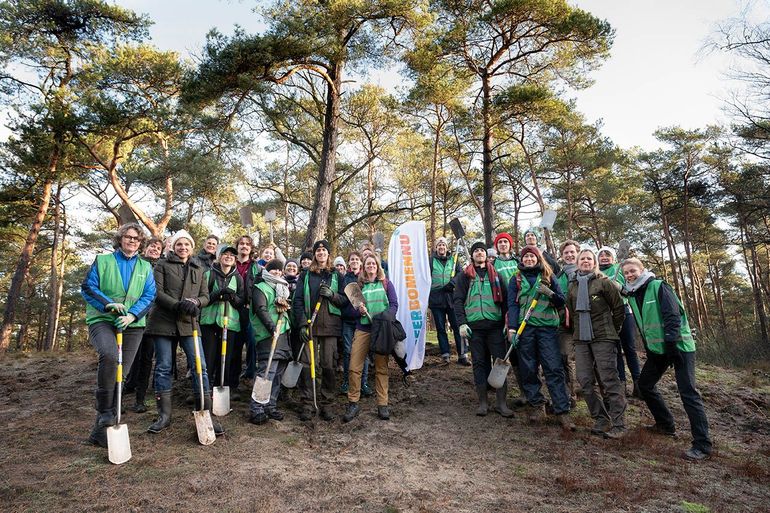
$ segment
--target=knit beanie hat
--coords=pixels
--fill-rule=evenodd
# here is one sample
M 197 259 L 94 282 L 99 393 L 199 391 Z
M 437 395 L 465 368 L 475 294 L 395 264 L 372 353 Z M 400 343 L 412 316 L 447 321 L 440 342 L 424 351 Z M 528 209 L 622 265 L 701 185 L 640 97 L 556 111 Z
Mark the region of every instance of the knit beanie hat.
M 273 270 L 283 270 L 283 266 L 281 261 L 277 259 L 273 259 L 268 262 L 265 266 L 265 270 L 269 272 Z
M 284 266 L 284 270 L 290 263 L 296 264 L 297 268 L 299 268 L 299 262 L 295 259 L 287 259 L 287 260 Z
M 309 252 L 310 251 L 306 251 L 302 253 L 299 260 L 300 260 L 300 263 L 303 260 L 313 260 L 313 253 Z
M 472 258 L 474 252 L 478 249 L 483 249 L 486 253 L 487 249 L 485 243 L 481 241 L 477 241 L 471 246 L 470 251 L 471 256 Z
M 528 245 L 522 248 L 520 252 L 520 256 L 522 259 L 525 255 L 530 253 L 533 254 L 539 259 L 541 258 L 541 252 L 536 246 Z
M 339 256 L 334 259 L 333 264 L 335 267 L 339 265 L 346 266 L 346 263 L 343 257 L 341 256 Z
M 512 236 L 508 233 L 504 232 L 497 235 L 494 240 L 493 246 L 495 250 L 497 249 L 497 245 L 499 240 L 504 239 L 508 240 L 510 247 L 510 249 L 513 249 L 513 240 Z
M 444 243 L 445 245 L 448 244 L 447 238 L 442 236 L 443 237 L 438 237 L 435 241 L 434 245 L 434 249 L 436 249 L 439 243 Z
M 192 236 L 189 234 L 190 233 L 182 228 L 172 235 L 171 240 L 170 246 L 172 251 L 173 251 L 175 245 L 178 240 L 184 238 L 188 239 L 190 242 L 192 250 L 195 248 L 195 243 Z
M 487 256 L 497 258 L 498 254 L 495 248 L 493 247 L 487 249 Z
M 315 242 L 312 250 L 314 254 L 318 249 L 322 247 L 326 249 L 328 251 L 330 250 L 330 246 L 327 240 L 323 239 Z
M 613 257 L 613 261 L 617 261 L 617 257 L 615 249 L 611 247 L 607 246 L 602 246 L 597 253 L 597 257 L 600 253 L 605 252 L 609 253 Z
M 524 239 L 526 243 L 526 238 L 527 234 L 531 233 L 535 235 L 538 245 L 541 241 L 541 235 L 540 231 L 536 228 L 532 227 L 534 228 L 528 228 L 524 233 Z

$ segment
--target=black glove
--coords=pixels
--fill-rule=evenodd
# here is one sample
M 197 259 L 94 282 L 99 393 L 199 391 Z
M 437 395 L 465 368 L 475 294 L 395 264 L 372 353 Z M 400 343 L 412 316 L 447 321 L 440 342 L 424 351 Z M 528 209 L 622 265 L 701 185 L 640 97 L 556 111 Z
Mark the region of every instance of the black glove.
M 451 293 L 455 290 L 455 286 L 454 282 L 450 280 L 449 282 L 442 287 L 443 292 Z
M 681 355 L 677 347 L 677 341 L 664 341 L 664 353 L 668 359 L 669 365 L 673 366 L 677 362 L 681 359 Z
M 231 302 L 235 300 L 237 296 L 235 292 L 230 289 L 226 289 L 222 291 L 220 296 L 222 300 L 227 302 Z
M 223 295 L 225 291 L 223 290 L 219 290 L 215 292 L 210 292 L 209 297 L 210 302 L 218 301 L 218 300 L 222 299 Z
M 319 294 L 320 296 L 328 299 L 332 299 L 334 297 L 334 293 L 328 285 L 324 284 L 323 283 L 319 289 Z
M 310 339 L 309 328 L 306 326 L 304 326 L 300 329 L 299 333 L 300 339 L 302 343 L 308 343 Z
M 177 311 L 185 315 L 193 316 L 197 316 L 199 312 L 199 308 L 192 301 L 184 300 L 177 303 L 176 308 L 177 306 Z

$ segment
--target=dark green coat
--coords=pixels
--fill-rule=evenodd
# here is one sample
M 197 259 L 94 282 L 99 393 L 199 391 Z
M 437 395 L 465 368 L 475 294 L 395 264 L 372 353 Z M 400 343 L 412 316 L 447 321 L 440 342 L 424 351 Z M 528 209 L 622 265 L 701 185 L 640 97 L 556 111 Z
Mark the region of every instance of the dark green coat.
M 209 295 L 207 282 L 203 278 L 204 268 L 195 258 L 188 259 L 185 273 L 185 266 L 182 262 L 174 253 L 170 253 L 167 259 L 159 261 L 154 269 L 157 292 L 155 306 L 149 316 L 145 333 L 149 335 L 176 336 L 192 336 L 192 324 L 189 316 L 178 314 L 175 310 L 175 305 L 184 298 L 193 297 L 198 298 L 201 304 L 201 308 L 209 304 Z
M 619 340 L 619 333 L 625 317 L 625 308 L 622 296 L 611 280 L 604 277 L 594 278 L 589 281 L 589 295 L 591 299 L 591 321 L 595 340 Z M 567 308 L 569 309 L 572 328 L 574 334 L 580 333 L 579 320 L 580 314 L 574 309 L 577 301 L 578 285 L 577 279 L 573 279 L 569 284 L 567 300 Z

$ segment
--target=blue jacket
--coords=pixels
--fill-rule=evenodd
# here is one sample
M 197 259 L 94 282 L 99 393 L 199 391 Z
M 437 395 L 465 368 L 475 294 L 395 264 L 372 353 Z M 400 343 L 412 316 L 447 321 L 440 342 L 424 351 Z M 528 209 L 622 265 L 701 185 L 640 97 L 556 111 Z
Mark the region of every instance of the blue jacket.
M 113 301 L 100 291 L 100 279 L 95 259 L 81 286 L 81 294 L 86 301 L 100 312 L 104 312 L 106 305 Z M 150 273 L 147 277 L 142 295 L 136 303 L 128 311 L 138 319 L 148 314 L 156 295 L 156 288 L 154 274 Z M 124 288 L 128 289 L 131 276 L 139 256 L 138 254 L 128 260 L 121 250 L 116 250 L 114 253 L 122 280 Z

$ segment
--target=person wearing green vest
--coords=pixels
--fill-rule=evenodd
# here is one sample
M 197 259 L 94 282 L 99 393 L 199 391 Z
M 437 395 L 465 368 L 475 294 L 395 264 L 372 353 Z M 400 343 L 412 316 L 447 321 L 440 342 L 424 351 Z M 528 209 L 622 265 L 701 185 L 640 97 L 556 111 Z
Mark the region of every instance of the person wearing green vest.
M 228 318 L 225 363 L 225 384 L 230 382 L 229 375 L 234 349 L 235 338 L 240 330 L 240 317 L 239 310 L 245 302 L 245 293 L 242 279 L 235 267 L 237 249 L 231 246 L 226 246 L 217 251 L 217 259 L 208 270 L 204 272 L 203 279 L 207 282 L 209 290 L 209 304 L 201 310 L 200 322 L 204 357 L 207 363 L 207 367 L 209 382 L 217 386 L 221 381 L 221 348 L 225 314 Z
M 618 373 L 623 389 L 627 390 L 626 384 L 627 382 L 625 369 L 626 363 L 631 374 L 633 386 L 631 392 L 634 397 L 641 398 L 637 383 L 641 372 L 641 367 L 636 348 L 634 317 L 626 301 L 624 322 L 619 334 L 620 339 L 618 347 L 617 364 Z M 614 248 L 604 246 L 599 249 L 598 255 L 599 269 L 613 281 L 620 290 L 625 282 Z
M 684 458 L 694 461 L 709 459 L 712 451 L 712 442 L 709 435 L 709 426 L 702 399 L 695 382 L 695 342 L 682 303 L 668 284 L 643 267 L 642 261 L 630 257 L 621 264 L 625 279 L 624 292 L 628 295 L 630 304 L 645 345 L 647 359 L 641 371 L 639 387 L 642 396 L 655 420 L 655 424 L 646 427 L 650 432 L 675 437 L 675 421 L 656 385 L 668 368 L 673 365 L 678 391 L 689 421 L 693 439 L 691 448 L 684 452 Z
M 472 261 L 456 279 L 456 286 L 453 298 L 455 313 L 460 324 L 460 335 L 469 340 L 473 363 L 474 386 L 479 400 L 476 415 L 485 416 L 488 410 L 487 393 L 487 379 L 494 358 L 503 358 L 507 350 L 503 333 L 505 325 L 504 314 L 507 303 L 506 299 L 507 291 L 501 285 L 500 278 L 494 267 L 487 265 L 486 245 L 482 242 L 475 242 L 471 248 Z M 512 415 L 506 404 L 505 392 L 497 390 L 497 411 L 506 417 Z
M 462 271 L 459 263 L 453 264 L 454 260 L 448 250 L 447 238 L 439 237 L 435 241 L 433 254 L 431 260 L 431 286 L 428 303 L 437 333 L 437 338 L 442 358 L 447 364 L 452 356 L 446 327 L 447 319 L 454 336 L 458 358 L 458 364 L 467 366 L 471 366 L 466 354 L 462 353 L 462 344 L 457 321 L 452 304 L 452 297 L 455 286 L 453 277 Z
M 96 400 L 96 420 L 88 438 L 92 444 L 107 448 L 106 428 L 116 423 L 116 409 L 121 406 L 116 404 L 118 356 L 116 334 L 118 330 L 123 330 L 123 369 L 130 369 L 142 338 L 146 322 L 146 316 L 152 305 L 156 292 L 155 282 L 151 265 L 139 257 L 139 251 L 145 238 L 142 228 L 137 223 L 127 223 L 118 228 L 113 241 L 114 253 L 97 256 L 81 286 L 81 293 L 87 304 L 86 315 L 90 342 L 98 353 Z
M 363 271 L 358 275 L 358 283 L 361 289 L 365 302 L 357 309 L 358 319 L 354 335 L 350 357 L 348 403 L 343 421 L 348 422 L 357 416 L 360 411 L 359 401 L 362 383 L 362 372 L 366 358 L 369 353 L 372 333 L 372 324 L 371 320 L 381 313 L 388 311 L 394 316 L 398 309 L 398 303 L 395 287 L 386 279 L 378 258 L 374 254 L 364 257 Z M 378 417 L 382 420 L 389 420 L 390 416 L 388 405 L 388 362 L 389 356 L 374 353 L 375 385 Z
M 575 367 L 575 357 L 573 337 L 571 329 L 571 315 L 566 306 L 560 310 L 561 321 L 559 331 L 559 344 L 565 376 L 565 385 L 572 407 L 576 404 L 579 385 L 576 378 Z M 560 246 L 559 251 L 561 258 L 561 266 L 559 271 L 556 275 L 556 280 L 561 290 L 566 294 L 570 281 L 574 279 L 577 269 L 577 257 L 581 245 L 575 240 L 566 240 Z
M 283 375 L 288 363 L 293 358 L 289 339 L 290 325 L 288 314 L 290 291 L 288 282 L 283 279 L 283 263 L 276 258 L 267 262 L 262 274 L 260 282 L 252 287 L 250 306 L 250 321 L 252 325 L 257 346 L 258 362 L 257 376 L 266 376 L 272 383 L 269 403 L 262 405 L 251 398 L 249 421 L 254 424 L 263 424 L 269 419 L 280 421 L 284 419 L 284 414 L 276 407 Z M 269 370 L 267 366 L 273 337 L 278 328 L 279 333 L 272 361 Z
M 563 429 L 574 431 L 575 427 L 569 418 L 570 402 L 566 392 L 564 374 L 557 335 L 560 319 L 558 311 L 565 303 L 563 294 L 550 266 L 543 258 L 537 246 L 525 246 L 520 253 L 519 273 L 510 281 L 508 288 L 508 335 L 510 340 L 518 343 L 519 363 L 519 371 L 528 403 L 534 409 L 529 421 L 540 422 L 546 419 L 545 399 L 541 391 L 541 384 L 538 374 L 538 368 L 542 367 L 554 411 Z M 528 310 L 535 303 L 524 330 L 516 341 L 514 337 Z
M 312 334 L 315 347 L 315 361 L 321 368 L 321 380 L 320 417 L 326 421 L 334 420 L 333 406 L 336 394 L 335 371 L 337 339 L 342 336 L 342 325 L 341 310 L 349 303 L 341 288 L 343 277 L 334 269 L 329 254 L 330 246 L 327 240 L 319 240 L 313 244 L 313 259 L 309 268 L 302 272 L 298 280 L 298 286 L 293 298 L 292 311 L 295 318 L 295 325 L 299 327 L 301 339 L 306 342 L 310 339 L 310 328 L 309 324 L 315 305 L 320 302 L 321 306 L 312 327 Z M 300 420 L 310 420 L 312 416 L 312 399 L 308 393 L 311 389 L 309 380 L 302 390 L 302 409 L 300 413 Z M 308 363 L 309 359 L 303 354 L 303 363 Z M 304 373 L 306 381 L 310 379 L 308 373 Z

